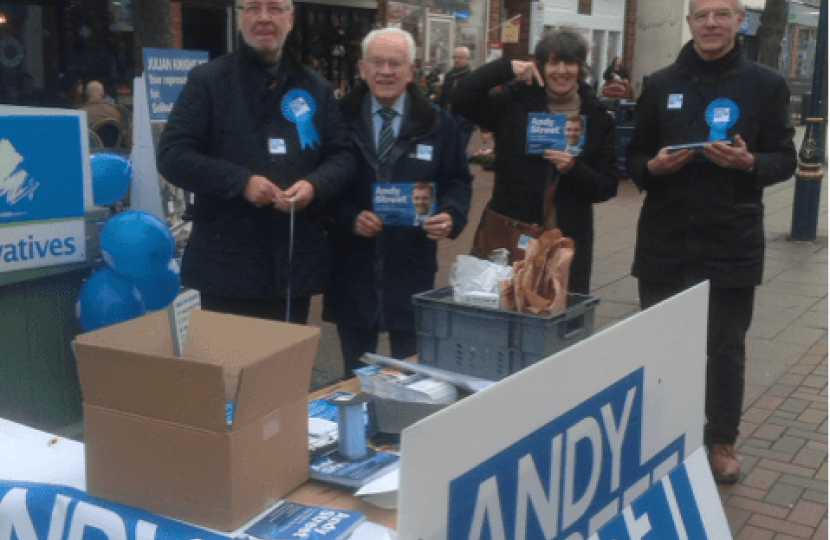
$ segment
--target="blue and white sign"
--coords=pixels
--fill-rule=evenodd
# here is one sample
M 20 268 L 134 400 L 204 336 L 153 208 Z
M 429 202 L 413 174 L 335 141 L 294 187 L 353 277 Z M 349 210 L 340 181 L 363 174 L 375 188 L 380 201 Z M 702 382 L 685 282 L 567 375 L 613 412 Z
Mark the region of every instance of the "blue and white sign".
M 26 109 L 27 113 L 0 115 L 0 272 L 12 271 L 86 261 L 85 208 L 91 201 L 91 186 L 89 170 L 85 113 L 76 111 L 38 113 L 36 109 Z
M 92 497 L 77 489 L 65 486 L 6 481 L 0 480 L 0 540 L 49 540 L 53 539 L 84 540 L 228 540 L 228 537 L 191 525 L 135 508 Z
M 658 538 L 662 540 L 730 540 L 732 536 L 706 457 L 705 450 L 701 447 L 681 465 L 665 476 L 591 537 L 588 540 L 628 540 L 648 538 Z
M 385 225 L 416 226 L 421 226 L 436 212 L 436 184 L 429 182 L 419 182 L 415 183 L 373 183 L 373 211 Z
M 193 51 L 177 49 L 155 48 L 144 48 L 144 75 L 146 82 L 150 116 L 151 121 L 166 121 L 186 82 L 188 72 L 194 67 L 208 62 L 209 54 L 204 51 Z
M 399 523 L 401 540 L 586 540 L 701 447 L 704 415 L 705 359 L 708 283 L 704 283 L 541 361 L 409 427 L 403 432 Z M 482 359 L 488 358 L 487 344 L 482 344 Z
M 568 115 L 557 113 L 548 113 L 534 112 L 528 114 L 526 142 L 526 153 L 530 155 L 544 155 L 546 150 L 566 150 L 576 155 L 580 155 L 585 144 L 587 120 L 584 115 Z

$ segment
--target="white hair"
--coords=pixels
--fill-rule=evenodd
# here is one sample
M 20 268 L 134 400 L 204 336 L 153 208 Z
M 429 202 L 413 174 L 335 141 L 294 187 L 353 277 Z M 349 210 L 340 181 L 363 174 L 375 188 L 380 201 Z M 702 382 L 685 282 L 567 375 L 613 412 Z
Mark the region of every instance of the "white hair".
M 387 27 L 385 28 L 377 29 L 370 32 L 362 41 L 362 53 L 364 60 L 368 55 L 368 48 L 372 40 L 378 36 L 384 34 L 392 34 L 402 36 L 406 42 L 408 50 L 408 60 L 411 65 L 415 62 L 416 46 L 413 37 L 409 32 L 396 27 Z
M 740 13 L 745 12 L 746 9 L 743 0 L 731 0 L 734 9 L 736 13 Z M 696 0 L 690 0 L 689 3 L 688 13 L 693 15 Z

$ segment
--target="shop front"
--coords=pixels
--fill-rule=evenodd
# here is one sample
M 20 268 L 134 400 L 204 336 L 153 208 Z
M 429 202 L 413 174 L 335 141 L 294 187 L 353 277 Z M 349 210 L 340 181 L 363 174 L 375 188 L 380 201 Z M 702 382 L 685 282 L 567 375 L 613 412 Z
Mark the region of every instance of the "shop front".
M 424 1 L 413 0 L 404 2 L 390 1 L 386 3 L 386 26 L 398 27 L 408 31 L 413 35 L 417 46 L 416 60 L 423 74 L 441 74 L 452 68 L 452 55 L 454 47 L 465 46 L 471 51 L 471 68 L 479 66 L 485 59 L 484 46 L 488 4 L 487 0 L 446 0 Z

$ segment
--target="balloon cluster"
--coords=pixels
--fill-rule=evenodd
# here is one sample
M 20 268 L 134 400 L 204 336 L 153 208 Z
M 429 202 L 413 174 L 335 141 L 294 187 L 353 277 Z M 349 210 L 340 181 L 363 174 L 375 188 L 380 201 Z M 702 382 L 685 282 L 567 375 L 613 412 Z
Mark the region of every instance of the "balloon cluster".
M 178 266 L 173 258 L 175 243 L 172 233 L 162 220 L 147 212 L 130 210 L 112 217 L 105 225 L 101 233 L 100 241 L 102 256 L 108 266 L 97 271 L 86 281 L 81 289 L 77 305 L 77 315 L 85 332 L 141 316 L 146 312 L 164 308 L 174 300 L 181 286 Z

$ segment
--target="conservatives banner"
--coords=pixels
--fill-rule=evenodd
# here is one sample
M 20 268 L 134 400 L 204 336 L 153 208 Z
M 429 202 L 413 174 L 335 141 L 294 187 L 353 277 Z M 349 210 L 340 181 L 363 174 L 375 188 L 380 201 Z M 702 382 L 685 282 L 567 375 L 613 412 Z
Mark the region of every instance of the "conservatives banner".
M 85 195 L 89 180 L 85 123 L 80 113 L 67 110 L 65 114 L 0 114 L 0 272 L 4 272 L 86 261 L 85 223 Z

